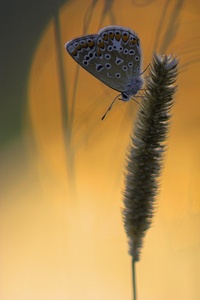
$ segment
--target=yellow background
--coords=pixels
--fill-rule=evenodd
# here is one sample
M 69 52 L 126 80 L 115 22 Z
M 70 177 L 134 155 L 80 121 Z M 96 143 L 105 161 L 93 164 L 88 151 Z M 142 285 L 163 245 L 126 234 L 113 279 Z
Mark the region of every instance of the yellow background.
M 12 141 L 1 153 L 3 160 L 1 170 L 4 186 L 1 198 L 0 220 L 1 226 L 0 242 L 1 260 L 0 283 L 0 300 L 77 300 L 81 299 L 94 300 L 132 300 L 131 273 L 131 262 L 121 214 L 125 156 L 133 123 L 137 112 L 137 104 L 132 101 L 125 103 L 118 100 L 103 122 L 101 118 L 117 93 L 82 69 L 78 69 L 76 64 L 65 50 L 64 45 L 69 40 L 87 33 L 97 33 L 100 28 L 113 24 L 128 27 L 136 31 L 141 41 L 143 57 L 143 70 L 151 61 L 153 52 L 176 55 L 180 60 L 177 92 L 164 167 L 161 178 L 160 192 L 157 198 L 156 211 L 151 229 L 146 234 L 140 262 L 136 264 L 137 276 L 138 300 L 200 300 L 200 275 L 200 124 L 199 62 L 200 44 L 199 26 L 200 22 L 200 1 L 182 1 L 184 5 L 176 6 L 179 1 L 98 1 L 79 0 L 66 3 L 48 23 L 34 52 L 27 85 L 27 104 L 24 110 L 23 123 L 23 136 Z M 60 76 L 60 62 L 63 67 L 66 94 L 65 103 L 62 102 L 62 84 Z M 21 151 L 22 144 L 26 151 L 24 156 Z M 61 48 L 62 55 L 58 55 Z M 76 93 L 73 101 L 74 89 Z

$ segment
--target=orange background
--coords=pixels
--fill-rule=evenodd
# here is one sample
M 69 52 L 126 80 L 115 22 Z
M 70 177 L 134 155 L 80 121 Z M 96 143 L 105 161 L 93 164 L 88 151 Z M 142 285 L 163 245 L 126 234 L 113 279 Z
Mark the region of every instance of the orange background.
M 127 252 L 128 247 L 121 214 L 124 164 L 132 126 L 137 112 L 137 104 L 132 101 L 127 103 L 117 101 L 105 120 L 100 120 L 117 93 L 82 69 L 78 69 L 76 64 L 65 50 L 64 44 L 71 39 L 89 33 L 97 33 L 101 27 L 113 24 L 132 28 L 140 37 L 143 56 L 143 70 L 151 60 L 153 52 L 168 54 L 172 53 L 180 59 L 178 85 L 164 168 L 161 179 L 161 186 L 157 201 L 157 207 L 152 227 L 146 234 L 140 262 L 136 264 L 137 274 L 138 300 L 200 300 L 199 280 L 200 276 L 200 174 L 200 119 L 199 66 L 200 38 L 199 34 L 200 6 L 198 1 L 94 1 L 85 0 L 67 2 L 48 23 L 35 49 L 27 83 L 27 105 L 24 110 L 23 123 L 23 136 L 12 141 L 1 152 L 3 163 L 1 168 L 4 186 L 2 195 L 0 215 L 1 228 L 0 243 L 1 259 L 0 282 L 0 300 L 77 300 L 81 299 L 94 300 L 132 300 L 131 273 L 131 260 Z M 21 153 L 22 144 L 26 151 Z M 64 74 L 64 86 L 61 80 Z

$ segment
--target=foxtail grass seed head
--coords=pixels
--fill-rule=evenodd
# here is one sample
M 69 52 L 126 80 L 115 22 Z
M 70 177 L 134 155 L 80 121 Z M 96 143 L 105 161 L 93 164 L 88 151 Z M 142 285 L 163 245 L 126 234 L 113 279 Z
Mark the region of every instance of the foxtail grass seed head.
M 146 89 L 142 98 L 132 135 L 127 157 L 127 162 L 125 179 L 124 202 L 123 217 L 125 230 L 128 237 L 129 245 L 129 253 L 132 257 L 134 261 L 139 261 L 143 240 L 146 230 L 150 227 L 155 208 L 155 200 L 158 189 L 158 181 L 163 161 L 163 154 L 165 150 L 167 135 L 169 128 L 171 115 L 170 111 L 174 101 L 174 96 L 176 89 L 174 85 L 177 75 L 177 70 L 178 60 L 170 56 L 165 55 L 163 56 L 154 54 L 153 61 L 150 69 L 150 73 L 146 80 Z

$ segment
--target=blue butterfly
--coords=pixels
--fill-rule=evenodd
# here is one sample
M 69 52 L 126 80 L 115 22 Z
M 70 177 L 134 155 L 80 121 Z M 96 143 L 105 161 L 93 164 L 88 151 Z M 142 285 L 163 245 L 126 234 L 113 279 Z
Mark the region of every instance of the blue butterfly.
M 103 117 L 101 118 L 103 119 L 112 106 L 115 100 L 118 98 L 123 101 L 127 101 L 137 94 L 138 91 L 142 89 L 143 81 L 141 77 L 141 56 L 141 50 L 139 38 L 132 30 L 125 27 L 111 25 L 102 29 L 97 33 L 76 38 L 66 43 L 66 49 L 75 61 L 82 67 L 94 76 L 111 88 L 120 92 L 120 94 L 113 101 Z

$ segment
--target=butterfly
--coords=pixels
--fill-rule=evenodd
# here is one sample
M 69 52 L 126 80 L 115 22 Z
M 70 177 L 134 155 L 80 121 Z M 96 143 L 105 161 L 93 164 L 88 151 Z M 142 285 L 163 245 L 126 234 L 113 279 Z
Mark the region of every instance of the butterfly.
M 140 41 L 135 32 L 128 28 L 120 26 L 111 25 L 101 29 L 97 34 L 91 34 L 76 38 L 66 43 L 65 48 L 71 56 L 78 64 L 95 77 L 111 88 L 121 93 L 115 98 L 102 118 L 103 120 L 107 113 L 111 108 L 114 102 L 117 98 L 123 101 L 127 101 L 137 94 L 138 91 L 142 89 L 143 81 L 141 70 L 141 52 Z

